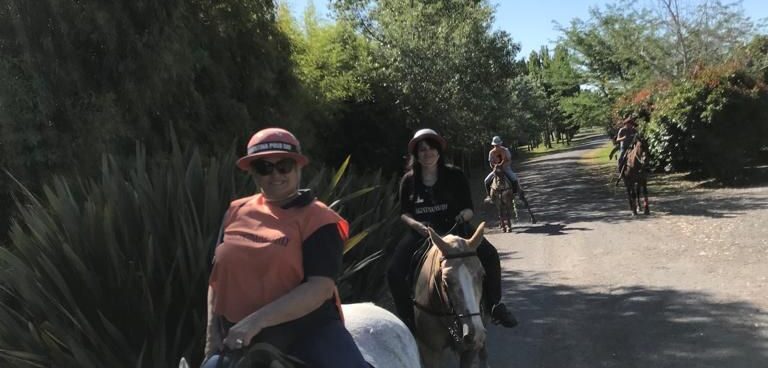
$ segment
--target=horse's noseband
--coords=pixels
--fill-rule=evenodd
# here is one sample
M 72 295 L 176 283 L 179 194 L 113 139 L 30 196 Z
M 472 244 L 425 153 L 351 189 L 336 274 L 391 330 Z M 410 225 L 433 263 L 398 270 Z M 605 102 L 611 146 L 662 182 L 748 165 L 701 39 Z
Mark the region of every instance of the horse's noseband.
M 465 258 L 477 256 L 477 255 L 476 251 L 464 251 L 466 252 L 462 252 L 453 254 L 443 255 L 442 258 L 443 260 L 461 258 Z

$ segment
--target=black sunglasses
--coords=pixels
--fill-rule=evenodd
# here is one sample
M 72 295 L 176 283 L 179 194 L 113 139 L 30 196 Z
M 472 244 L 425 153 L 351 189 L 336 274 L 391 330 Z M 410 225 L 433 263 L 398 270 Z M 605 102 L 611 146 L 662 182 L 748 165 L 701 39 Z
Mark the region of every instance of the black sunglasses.
M 286 158 L 278 161 L 274 163 L 264 160 L 257 160 L 252 163 L 251 166 L 258 175 L 262 176 L 266 176 L 272 174 L 274 170 L 281 174 L 287 174 L 291 172 L 296 165 L 296 161 L 290 158 Z

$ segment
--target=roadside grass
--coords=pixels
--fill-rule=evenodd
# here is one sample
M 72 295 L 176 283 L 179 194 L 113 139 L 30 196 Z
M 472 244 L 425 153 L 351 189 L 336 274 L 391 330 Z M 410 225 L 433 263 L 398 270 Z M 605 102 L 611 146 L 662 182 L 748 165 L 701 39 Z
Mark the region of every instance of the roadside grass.
M 588 128 L 579 132 L 569 144 L 567 144 L 563 141 L 559 142 L 553 142 L 551 147 L 547 147 L 543 144 L 540 145 L 532 150 L 528 150 L 527 146 L 518 146 L 517 149 L 518 154 L 517 161 L 523 161 L 536 158 L 547 155 L 566 151 L 574 147 L 574 145 L 584 138 L 593 136 L 602 132 L 599 128 Z
M 648 180 L 649 194 L 677 194 L 706 187 L 710 184 L 711 180 L 690 180 L 687 172 L 679 173 L 651 173 Z M 612 142 L 606 142 L 603 146 L 587 152 L 580 158 L 579 163 L 589 167 L 597 176 L 605 178 L 606 184 L 609 189 L 616 190 L 615 183 L 618 178 L 617 167 L 616 169 L 618 150 L 615 154 L 613 160 L 609 159 L 609 155 L 613 147 Z M 623 189 L 623 184 L 619 184 L 619 188 Z

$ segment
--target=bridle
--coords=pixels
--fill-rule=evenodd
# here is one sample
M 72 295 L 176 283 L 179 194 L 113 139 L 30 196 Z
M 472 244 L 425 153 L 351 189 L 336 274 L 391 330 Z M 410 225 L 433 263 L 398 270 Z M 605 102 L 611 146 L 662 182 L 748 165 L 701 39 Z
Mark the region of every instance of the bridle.
M 439 317 L 451 318 L 451 322 L 448 326 L 449 333 L 452 337 L 455 343 L 461 344 L 462 336 L 459 332 L 462 319 L 468 319 L 477 316 L 482 316 L 479 304 L 477 312 L 461 313 L 457 313 L 449 294 L 447 292 L 447 287 L 446 283 L 442 281 L 442 262 L 446 260 L 464 258 L 477 257 L 477 252 L 474 250 L 441 255 L 439 272 L 433 272 L 433 281 L 436 285 L 435 290 L 441 305 L 447 307 L 442 310 L 435 310 L 425 305 L 419 303 L 413 298 L 413 303 L 416 308 L 428 314 Z M 457 221 L 451 229 L 446 234 L 450 233 L 461 222 Z M 425 242 L 429 244 L 429 239 Z

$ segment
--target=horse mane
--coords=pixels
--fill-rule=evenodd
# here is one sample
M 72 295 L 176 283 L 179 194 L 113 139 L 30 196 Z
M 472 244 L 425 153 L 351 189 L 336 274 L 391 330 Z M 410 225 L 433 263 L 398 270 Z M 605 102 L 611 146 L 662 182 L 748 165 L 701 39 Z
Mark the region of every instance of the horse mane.
M 442 253 L 437 246 L 431 245 L 425 255 L 425 259 L 422 266 L 419 278 L 428 281 L 427 288 L 430 296 L 429 301 L 432 302 L 432 295 L 437 295 L 439 286 L 436 282 L 437 278 L 441 276 L 442 269 L 441 264 Z
M 443 303 L 442 297 L 443 291 L 441 288 L 442 270 L 442 260 L 443 254 L 438 247 L 431 243 L 430 247 L 424 256 L 418 279 L 423 280 L 427 282 L 426 288 L 428 292 L 428 306 L 433 307 L 439 307 L 433 309 L 439 310 Z M 460 247 L 451 247 L 457 251 L 461 251 Z
M 626 164 L 627 168 L 634 168 L 638 166 L 639 157 L 643 152 L 647 152 L 647 146 L 645 141 L 637 135 L 636 135 L 632 143 L 632 149 L 628 152 Z M 640 164 L 643 165 L 642 161 Z

